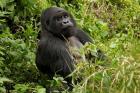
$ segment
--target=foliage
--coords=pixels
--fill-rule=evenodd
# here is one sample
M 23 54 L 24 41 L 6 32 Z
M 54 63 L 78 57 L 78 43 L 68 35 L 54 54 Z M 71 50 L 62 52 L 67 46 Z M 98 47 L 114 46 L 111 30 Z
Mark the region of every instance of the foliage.
M 47 75 L 41 75 L 37 69 L 35 65 L 35 56 L 38 39 L 38 34 L 40 30 L 40 15 L 42 10 L 50 6 L 59 6 L 64 8 L 71 12 L 74 16 L 79 26 L 85 31 L 93 38 L 94 44 L 88 44 L 81 50 L 81 54 L 90 51 L 96 56 L 97 47 L 104 51 L 108 58 L 108 61 L 97 61 L 93 63 L 92 61 L 86 62 L 80 62 L 77 66 L 76 70 L 72 74 L 74 80 L 80 77 L 81 82 L 74 84 L 74 88 L 71 92 L 74 93 L 113 93 L 111 92 L 120 93 L 140 93 L 140 79 L 139 81 L 140 73 L 140 39 L 140 1 L 138 0 L 25 0 L 0 0 L 0 93 L 4 93 L 8 92 L 13 93 L 29 93 L 33 92 L 38 93 L 45 93 L 49 90 L 56 92 L 60 91 L 64 93 L 69 92 L 64 84 L 66 83 L 62 77 L 56 76 L 51 80 L 47 80 Z

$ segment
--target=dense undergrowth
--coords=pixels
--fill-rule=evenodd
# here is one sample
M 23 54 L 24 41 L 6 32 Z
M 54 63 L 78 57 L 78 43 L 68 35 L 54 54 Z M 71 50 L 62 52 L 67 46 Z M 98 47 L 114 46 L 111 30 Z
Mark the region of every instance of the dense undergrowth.
M 43 75 L 40 75 L 35 65 L 35 55 L 40 29 L 40 15 L 42 10 L 50 6 L 59 6 L 64 8 L 71 12 L 76 20 L 79 26 L 91 36 L 96 43 L 88 46 L 86 50 L 96 51 L 96 47 L 102 49 L 108 57 L 108 61 L 97 61 L 91 64 L 90 62 L 84 63 L 79 63 L 76 70 L 72 74 L 73 78 L 82 77 L 82 81 L 78 84 L 74 84 L 74 88 L 72 93 L 120 93 L 140 93 L 140 0 L 63 0 L 14 0 L 0 0 L 0 93 L 45 93 L 45 91 L 48 91 L 48 86 L 53 87 L 50 89 L 57 93 L 58 89 L 64 92 L 62 93 L 69 92 L 62 83 L 64 78 L 56 76 L 53 80 L 47 80 L 47 76 Z

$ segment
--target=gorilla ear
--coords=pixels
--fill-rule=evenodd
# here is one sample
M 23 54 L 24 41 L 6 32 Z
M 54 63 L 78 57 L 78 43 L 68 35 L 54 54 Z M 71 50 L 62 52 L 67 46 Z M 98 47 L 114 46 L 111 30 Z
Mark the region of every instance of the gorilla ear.
M 46 20 L 46 25 L 49 25 L 49 20 Z

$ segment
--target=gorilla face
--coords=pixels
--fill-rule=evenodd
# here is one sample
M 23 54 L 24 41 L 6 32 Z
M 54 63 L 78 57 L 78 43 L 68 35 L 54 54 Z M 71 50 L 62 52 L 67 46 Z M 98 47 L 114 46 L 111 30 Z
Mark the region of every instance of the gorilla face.
M 43 27 L 42 28 L 54 34 L 62 34 L 69 33 L 69 31 L 68 33 L 69 29 L 75 27 L 75 25 L 76 25 L 74 20 L 72 16 L 65 10 L 61 8 L 53 7 L 52 7 L 48 9 L 43 12 L 42 15 L 41 23 Z
M 52 19 L 51 24 L 50 22 L 50 26 L 53 26 L 60 29 L 65 29 L 69 27 L 72 27 L 73 26 L 73 22 L 72 24 L 71 19 L 69 15 L 65 12 L 59 13 L 61 12 L 57 13 L 57 15 L 55 15 Z

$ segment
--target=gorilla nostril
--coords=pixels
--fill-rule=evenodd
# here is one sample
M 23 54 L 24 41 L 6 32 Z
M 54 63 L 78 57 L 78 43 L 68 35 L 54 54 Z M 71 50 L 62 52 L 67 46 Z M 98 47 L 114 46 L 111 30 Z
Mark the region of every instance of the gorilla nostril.
M 70 22 L 69 21 L 65 21 L 62 23 L 66 24 Z

